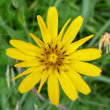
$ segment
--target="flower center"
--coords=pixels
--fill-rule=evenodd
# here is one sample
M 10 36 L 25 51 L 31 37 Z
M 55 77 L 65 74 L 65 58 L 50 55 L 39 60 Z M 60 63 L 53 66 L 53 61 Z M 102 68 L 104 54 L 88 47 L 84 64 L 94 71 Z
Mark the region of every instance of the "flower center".
M 46 66 L 45 67 L 45 69 L 54 68 L 52 69 L 57 69 L 58 71 L 59 67 L 60 67 L 64 65 L 65 64 L 70 64 L 71 60 L 68 58 L 68 54 L 66 54 L 66 51 L 64 46 L 59 45 L 56 43 L 57 44 L 53 43 L 50 43 L 46 45 L 44 49 L 43 47 L 43 50 L 40 56 L 38 57 L 37 57 L 41 64 L 42 65 Z
M 58 56 L 54 53 L 53 53 L 49 55 L 49 57 L 48 61 L 52 63 L 56 63 Z

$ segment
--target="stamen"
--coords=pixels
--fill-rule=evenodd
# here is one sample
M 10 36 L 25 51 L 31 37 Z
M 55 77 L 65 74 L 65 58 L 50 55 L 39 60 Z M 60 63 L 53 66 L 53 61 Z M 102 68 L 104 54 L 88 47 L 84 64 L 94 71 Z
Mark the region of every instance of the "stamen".
M 50 52 L 46 52 L 49 54 L 50 54 Z
M 45 54 L 41 53 L 42 56 L 45 56 L 43 55 Z
M 44 60 L 40 60 L 40 62 L 44 62 Z
M 62 54 L 66 53 L 66 51 L 62 51 L 64 52 Z
M 63 45 L 60 50 L 61 50 L 65 47 Z
M 46 66 L 48 63 L 45 63 Z
M 42 55 L 41 56 L 42 58 L 39 57 L 39 62 L 40 60 L 41 64 L 45 65 L 46 69 L 51 68 L 49 67 L 56 68 L 58 71 L 59 74 L 59 68 L 58 67 L 63 65 L 63 60 L 65 60 L 65 56 L 69 56 L 64 54 L 67 52 L 64 50 L 64 46 L 61 46 L 60 51 L 58 48 L 57 50 L 58 46 L 57 44 L 52 45 L 54 44 L 48 43 L 47 45 L 47 49 L 46 47 L 44 48 L 45 52 L 40 54 Z M 67 60 L 68 62 L 70 61 L 68 60 Z
M 41 73 L 45 71 L 45 68 L 44 68 Z
M 61 64 L 57 64 L 60 66 L 61 66 Z
M 54 51 L 53 47 L 52 50 L 53 51 Z
M 46 48 L 44 48 L 44 51 L 46 51 Z
M 64 55 L 66 57 L 70 55 Z
M 51 50 L 51 47 L 49 43 L 48 45 Z
M 57 49 L 57 43 L 55 46 L 55 49 Z
M 61 58 L 59 59 L 66 59 L 63 57 Z

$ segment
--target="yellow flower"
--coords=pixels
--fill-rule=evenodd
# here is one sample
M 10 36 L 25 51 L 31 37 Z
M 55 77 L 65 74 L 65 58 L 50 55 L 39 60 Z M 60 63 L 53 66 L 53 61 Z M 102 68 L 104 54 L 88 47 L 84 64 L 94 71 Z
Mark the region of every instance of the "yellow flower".
M 89 76 L 99 76 L 101 72 L 101 69 L 89 63 L 82 61 L 89 61 L 94 60 L 100 57 L 101 57 L 101 51 L 97 49 L 92 48 L 86 49 L 77 50 L 80 46 L 94 36 L 92 35 L 88 36 L 80 40 L 73 43 L 72 42 L 75 38 L 82 24 L 83 20 L 84 19 L 80 16 L 78 17 L 74 20 L 72 22 L 68 28 L 64 34 L 64 30 L 70 21 L 70 19 L 67 21 L 61 30 L 59 34 L 58 33 L 58 15 L 57 11 L 55 7 L 50 7 L 47 14 L 47 28 L 41 16 L 39 14 L 37 17 L 38 23 L 42 34 L 43 42 L 37 38 L 38 37 L 31 33 L 30 32 L 30 36 L 35 40 L 35 42 L 40 46 L 38 47 L 30 43 L 25 42 L 20 40 L 10 40 L 10 44 L 16 48 L 8 48 L 6 51 L 7 55 L 15 59 L 23 61 L 15 65 L 15 67 L 31 67 L 13 79 L 14 80 L 24 75 L 28 75 L 21 83 L 19 86 L 18 90 L 22 93 L 24 93 L 30 90 L 40 81 L 40 84 L 38 89 L 38 93 L 39 93 L 43 85 L 46 81 L 47 79 L 48 89 L 48 94 L 49 98 L 52 103 L 53 104 L 57 106 L 59 103 L 59 82 L 61 86 L 66 95 L 72 100 L 74 100 L 78 98 L 78 96 L 77 91 L 78 91 L 86 95 L 90 93 L 91 91 L 89 87 L 86 83 L 82 78 L 79 73 Z M 62 38 L 63 35 L 63 39 Z

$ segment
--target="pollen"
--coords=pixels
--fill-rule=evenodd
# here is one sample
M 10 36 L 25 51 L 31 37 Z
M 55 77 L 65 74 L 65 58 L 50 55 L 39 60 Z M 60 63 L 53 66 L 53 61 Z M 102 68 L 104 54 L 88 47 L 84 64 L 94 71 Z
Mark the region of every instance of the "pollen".
M 56 63 L 58 56 L 54 53 L 53 53 L 49 55 L 49 57 L 48 61 L 52 63 Z
M 44 49 L 44 53 L 40 55 L 43 57 L 39 57 L 40 63 L 41 61 L 41 65 L 45 65 L 46 69 L 51 68 L 51 67 L 55 69 L 59 68 L 58 67 L 63 65 L 64 63 L 64 59 L 66 59 L 66 57 L 64 52 L 65 50 L 61 47 L 63 46 L 61 46 L 56 43 L 55 46 L 52 42 L 51 44 L 48 44 Z

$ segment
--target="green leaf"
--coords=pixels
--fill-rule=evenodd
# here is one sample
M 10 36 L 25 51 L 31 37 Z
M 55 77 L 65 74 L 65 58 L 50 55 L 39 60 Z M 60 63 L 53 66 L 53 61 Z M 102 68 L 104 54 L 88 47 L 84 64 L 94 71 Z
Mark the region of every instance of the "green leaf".
M 106 29 L 110 27 L 110 19 L 103 25 L 105 26 L 101 27 L 101 29 L 99 31 L 93 38 L 88 45 L 88 47 L 92 46 L 101 36 L 106 30 Z
M 7 99 L 4 89 L 2 88 L 0 95 L 1 108 L 3 110 L 9 110 L 8 106 L 7 108 L 6 99 Z
M 83 30 L 85 26 L 93 15 L 95 3 L 95 0 L 83 0 L 82 5 L 82 14 L 83 20 L 84 18 L 83 24 L 80 31 L 82 31 Z
M 34 110 L 34 101 L 31 94 L 29 94 L 25 101 L 25 103 L 23 109 L 24 110 Z
M 11 38 L 18 39 L 22 39 L 23 41 L 23 37 L 18 33 L 10 27 L 7 25 L 5 23 L 1 17 L 0 18 L 0 27 L 1 27 L 9 34 Z
M 92 77 L 88 79 L 100 81 L 110 84 L 110 78 L 109 78 L 105 76 L 102 75 L 98 77 Z
M 12 4 L 15 8 L 18 8 L 19 7 L 18 0 L 11 0 Z

